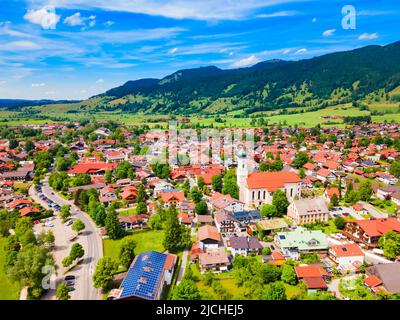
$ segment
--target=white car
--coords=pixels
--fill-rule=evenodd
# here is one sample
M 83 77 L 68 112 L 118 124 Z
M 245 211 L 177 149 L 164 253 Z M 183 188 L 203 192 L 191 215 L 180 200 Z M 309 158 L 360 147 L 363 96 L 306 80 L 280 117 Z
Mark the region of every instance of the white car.
M 74 221 L 72 219 L 70 220 L 69 220 L 63 224 L 66 226 L 69 226 L 73 224 Z
M 45 225 L 47 227 L 54 227 L 54 224 L 50 222 L 46 222 Z

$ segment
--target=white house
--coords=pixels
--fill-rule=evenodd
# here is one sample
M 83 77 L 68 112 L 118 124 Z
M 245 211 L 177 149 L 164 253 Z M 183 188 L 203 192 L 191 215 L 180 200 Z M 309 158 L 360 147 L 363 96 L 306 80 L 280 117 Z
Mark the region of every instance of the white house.
M 363 252 L 360 247 L 356 244 L 344 244 L 342 245 L 338 245 L 330 246 L 328 252 L 330 259 L 334 261 L 338 266 L 339 269 L 344 272 L 356 270 L 355 269 L 358 264 L 359 266 L 363 264 L 365 256 Z

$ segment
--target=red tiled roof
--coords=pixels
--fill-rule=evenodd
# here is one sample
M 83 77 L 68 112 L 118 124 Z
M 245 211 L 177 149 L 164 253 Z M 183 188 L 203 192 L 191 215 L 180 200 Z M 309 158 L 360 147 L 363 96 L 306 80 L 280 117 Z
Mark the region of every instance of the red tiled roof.
M 219 233 L 217 228 L 213 226 L 206 225 L 201 227 L 198 230 L 198 237 L 199 241 L 202 241 L 206 239 L 211 239 L 216 241 L 220 241 L 221 239 L 220 233 Z
M 185 197 L 183 192 L 181 191 L 177 192 L 164 192 L 160 193 L 160 195 L 161 199 L 165 202 L 168 202 L 174 199 L 176 199 L 181 202 L 185 201 Z
M 249 174 L 247 180 L 247 184 L 249 189 L 266 189 L 271 192 L 275 191 L 278 189 L 283 188 L 286 183 L 299 183 L 302 181 L 296 173 L 292 172 L 286 172 L 282 171 L 280 172 L 256 172 Z
M 374 275 L 373 275 L 364 279 L 364 283 L 369 287 L 372 288 L 380 285 L 384 283 L 379 279 L 379 278 Z
M 21 217 L 27 216 L 28 215 L 32 213 L 38 213 L 40 211 L 39 208 L 33 207 L 27 206 L 29 207 L 25 207 L 21 209 L 20 210 L 19 212 Z
M 336 196 L 339 197 L 339 189 L 336 187 L 330 187 L 332 188 L 327 188 L 326 191 L 328 197 L 331 198 L 333 195 L 334 194 L 338 195 Z
M 303 278 L 318 277 L 327 276 L 328 274 L 326 270 L 320 266 L 318 265 L 307 265 L 303 266 L 302 265 L 294 267 L 298 278 Z
M 345 244 L 343 245 L 335 245 L 330 247 L 335 253 L 337 257 L 343 257 L 360 256 L 364 256 L 364 254 L 361 249 L 357 244 Z
M 272 259 L 276 261 L 279 260 L 285 260 L 285 258 L 281 252 L 279 251 L 273 251 L 271 254 Z
M 91 172 L 95 172 L 105 170 L 103 171 L 110 170 L 114 170 L 117 166 L 119 164 L 113 163 L 95 162 L 97 163 L 82 163 L 76 164 L 73 168 L 68 171 L 69 174 L 78 174 L 82 173 L 82 174 Z
M 324 289 L 328 288 L 323 278 L 321 277 L 306 277 L 302 279 L 305 281 L 303 282 L 305 282 L 308 289 Z
M 349 223 L 355 223 L 359 225 L 364 231 L 367 235 L 372 237 L 375 236 L 381 236 L 387 232 L 390 231 L 394 231 L 400 233 L 400 222 L 395 218 L 379 218 L 381 219 L 367 220 L 357 220 L 349 221 Z

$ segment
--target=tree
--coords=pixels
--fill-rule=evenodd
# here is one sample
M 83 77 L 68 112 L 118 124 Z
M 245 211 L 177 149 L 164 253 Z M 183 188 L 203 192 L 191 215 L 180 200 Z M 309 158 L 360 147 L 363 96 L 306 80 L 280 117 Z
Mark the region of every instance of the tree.
M 59 300 L 68 300 L 70 299 L 69 290 L 67 285 L 63 283 L 62 283 L 58 285 L 56 291 L 56 298 Z
M 276 209 L 275 205 L 269 204 L 262 204 L 260 212 L 261 216 L 265 217 L 269 217 L 270 218 L 278 216 L 277 207 Z
M 400 254 L 400 235 L 393 231 L 389 231 L 381 237 L 378 242 L 379 247 L 383 250 L 385 258 L 386 257 L 392 260 L 396 259 Z
M 299 176 L 302 180 L 303 179 L 306 177 L 305 169 L 304 168 L 300 168 L 299 172 Z
M 205 185 L 205 182 L 203 177 L 202 176 L 198 177 L 197 182 L 197 183 L 199 190 L 202 190 Z
M 228 170 L 223 179 L 223 186 L 222 193 L 224 194 L 228 194 L 233 198 L 238 199 L 239 197 L 239 187 L 237 184 L 236 179 L 236 175 L 235 171 L 231 170 Z
M 287 300 L 285 288 L 283 284 L 279 282 L 274 282 L 272 283 L 267 285 L 261 296 L 263 300 Z
M 78 220 L 75 221 L 72 226 L 72 229 L 79 234 L 81 231 L 85 229 L 85 225 L 82 221 L 78 219 Z
M 307 153 L 302 151 L 296 154 L 292 164 L 295 168 L 302 168 L 306 163 L 310 162 L 310 159 Z
M 110 170 L 106 170 L 105 173 L 104 177 L 106 182 L 109 183 L 113 182 L 112 181 L 112 172 Z
M 60 218 L 64 221 L 65 221 L 69 218 L 71 214 L 70 209 L 70 205 L 62 205 L 60 210 L 61 214 L 60 212 Z
M 363 180 L 360 184 L 359 190 L 358 191 L 360 199 L 364 201 L 369 201 L 373 193 L 372 185 L 370 181 L 368 180 Z
M 123 229 L 122 229 L 118 219 L 118 214 L 115 209 L 114 207 L 110 207 L 107 213 L 107 215 L 105 219 L 105 229 L 110 239 L 114 240 L 119 238 L 122 237 L 123 233 Z
M 53 232 L 50 230 L 46 231 L 42 231 L 38 236 L 37 240 L 39 245 L 43 245 L 47 244 L 49 245 L 53 245 L 55 241 L 55 237 Z
M 330 199 L 330 204 L 334 207 L 338 206 L 339 204 L 339 200 L 337 195 L 335 194 L 337 193 L 333 193 L 333 194 Z
M 297 283 L 297 276 L 294 267 L 288 264 L 284 264 L 282 268 L 281 280 L 286 283 L 292 285 L 296 285 Z
M 221 175 L 213 175 L 212 178 L 212 187 L 214 191 L 218 192 L 222 192 L 223 184 L 223 180 Z
M 341 230 L 345 227 L 346 223 L 344 218 L 340 216 L 339 216 L 334 219 L 334 223 L 337 229 Z
M 287 200 L 286 193 L 283 191 L 279 189 L 274 193 L 273 197 L 272 204 L 276 207 L 278 215 L 279 216 L 283 216 L 286 212 L 289 205 L 289 201 Z
M 113 275 L 117 272 L 118 268 L 118 264 L 116 261 L 109 257 L 104 257 L 100 259 L 99 260 L 93 275 L 93 283 L 95 288 L 102 288 L 104 292 L 105 291 L 106 291 L 112 287 L 113 283 Z
M 123 239 L 119 248 L 118 257 L 120 262 L 125 268 L 129 268 L 129 267 L 135 256 L 135 255 L 134 251 L 136 247 L 136 242 L 132 239 L 127 238 Z
M 145 202 L 146 198 L 146 196 L 145 189 L 143 185 L 139 185 L 138 190 L 137 203 Z
M 397 178 L 400 178 L 400 161 L 394 161 L 391 165 L 389 171 L 389 172 Z
M 162 229 L 163 222 L 161 216 L 161 215 L 156 213 L 156 214 L 151 215 L 148 222 L 149 227 L 154 230 L 158 230 Z
M 71 248 L 69 256 L 70 257 L 72 261 L 79 259 L 83 257 L 85 252 L 81 244 L 77 243 L 75 243 Z
M 190 193 L 190 196 L 194 203 L 196 203 L 196 204 L 200 202 L 201 201 L 203 196 L 198 187 L 194 186 L 196 187 L 193 187 Z
M 174 250 L 180 247 L 181 235 L 182 230 L 177 216 L 177 212 L 175 208 L 176 207 L 171 206 L 168 210 L 167 213 L 167 217 L 165 225 L 165 233 L 163 243 L 164 248 L 169 251 Z
M 147 208 L 147 207 L 146 203 L 142 202 L 139 202 L 137 205 L 136 210 L 136 214 L 146 214 L 148 213 Z
M 204 215 L 208 213 L 208 208 L 207 203 L 203 200 L 201 201 L 195 205 L 195 211 L 197 215 Z
M 172 300 L 200 300 L 201 298 L 201 294 L 194 281 L 186 279 L 183 279 L 179 285 L 174 287 L 173 291 L 172 292 Z

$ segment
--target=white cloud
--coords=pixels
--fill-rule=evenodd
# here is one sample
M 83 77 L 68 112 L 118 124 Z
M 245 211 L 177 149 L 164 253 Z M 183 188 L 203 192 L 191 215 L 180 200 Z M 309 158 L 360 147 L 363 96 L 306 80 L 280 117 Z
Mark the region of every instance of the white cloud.
M 372 34 L 366 33 L 361 34 L 358 38 L 358 40 L 373 40 L 378 38 L 379 37 L 378 33 L 370 33 Z
M 241 20 L 253 15 L 260 9 L 285 3 L 297 2 L 300 0 L 249 0 L 243 1 L 221 0 L 206 0 L 198 1 L 176 0 L 137 0 L 133 1 L 121 0 L 93 0 L 89 1 L 85 0 L 57 0 L 57 7 L 67 9 L 87 9 L 92 8 L 101 9 L 107 11 L 117 11 L 143 14 L 155 16 L 159 16 L 176 19 L 213 20 L 217 21 L 222 20 Z M 30 0 L 31 3 L 45 3 L 49 0 Z
M 43 87 L 47 85 L 44 83 L 34 83 L 30 86 L 35 87 Z
M 315 16 L 312 20 L 312 23 L 316 23 L 317 22 L 317 18 Z
M 83 26 L 82 30 L 86 30 L 89 27 L 93 27 L 96 23 L 96 16 L 92 15 L 88 17 L 83 17 L 80 12 L 76 12 L 76 13 L 64 19 L 63 23 L 70 26 Z
M 4 81 L 0 81 L 0 85 L 6 84 L 8 82 L 6 81 L 2 80 Z
M 178 50 L 178 48 L 174 48 L 170 50 L 169 51 L 170 54 L 175 54 Z
M 105 22 L 104 25 L 109 27 L 115 24 L 115 22 L 110 20 L 109 20 Z
M 298 14 L 298 12 L 294 11 L 279 11 L 281 12 L 276 12 L 269 14 L 261 14 L 257 15 L 257 18 L 267 18 L 280 17 L 293 16 Z
M 255 64 L 259 62 L 261 62 L 261 60 L 254 55 L 253 55 L 246 58 L 244 58 L 234 62 L 232 65 L 231 63 L 231 67 L 240 68 L 249 66 Z
M 28 12 L 24 15 L 24 19 L 34 24 L 37 24 L 42 26 L 42 28 L 47 29 L 55 29 L 57 24 L 60 20 L 60 16 L 56 14 L 55 10 L 53 8 L 47 7 L 43 7 L 42 9 L 36 10 L 28 10 Z
M 12 51 L 31 50 L 38 50 L 42 48 L 36 43 L 31 41 L 12 41 L 14 42 L 10 42 L 1 46 L 1 49 L 8 51 Z
M 99 79 L 95 82 L 98 83 L 104 83 L 104 80 L 103 79 Z
M 291 49 L 285 49 L 285 51 L 284 49 L 282 53 L 284 54 L 287 54 L 291 52 Z
M 297 54 L 304 54 L 308 52 L 308 50 L 304 48 L 298 50 L 294 53 Z
M 329 29 L 325 31 L 324 31 L 322 35 L 325 37 L 328 37 L 333 35 L 336 31 L 336 29 Z

